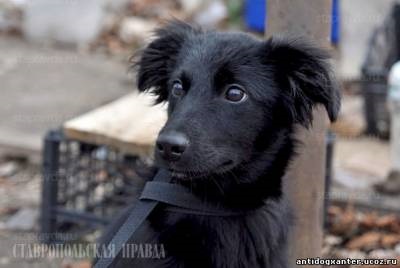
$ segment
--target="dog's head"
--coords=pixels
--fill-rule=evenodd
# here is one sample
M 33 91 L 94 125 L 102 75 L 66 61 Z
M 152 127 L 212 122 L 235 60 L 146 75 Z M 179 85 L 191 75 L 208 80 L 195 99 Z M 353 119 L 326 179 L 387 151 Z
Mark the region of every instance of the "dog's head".
M 230 33 L 204 32 L 181 22 L 172 22 L 156 32 L 156 37 L 143 52 L 138 63 L 138 87 L 140 91 L 149 90 L 155 94 L 158 102 L 168 101 L 168 121 L 158 136 L 155 155 L 158 164 L 172 170 L 175 177 L 201 177 L 208 174 L 223 173 L 250 161 L 254 156 L 265 150 L 266 142 L 271 135 L 283 129 L 292 129 L 294 123 L 309 127 L 312 121 L 312 110 L 315 103 L 324 105 L 331 120 L 335 120 L 339 109 L 339 93 L 331 78 L 325 53 L 301 40 L 290 40 L 282 38 L 272 38 L 266 41 L 261 41 L 242 33 Z

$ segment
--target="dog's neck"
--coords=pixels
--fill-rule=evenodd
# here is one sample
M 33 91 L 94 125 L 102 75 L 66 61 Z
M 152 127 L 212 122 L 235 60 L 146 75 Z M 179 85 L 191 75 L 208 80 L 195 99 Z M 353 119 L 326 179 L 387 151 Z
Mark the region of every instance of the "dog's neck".
M 282 179 L 289 163 L 294 153 L 295 140 L 291 136 L 292 130 L 282 130 L 269 137 L 261 137 L 261 141 L 260 150 L 246 163 L 242 164 L 230 172 L 214 175 L 208 177 L 186 181 L 178 182 L 190 188 L 192 192 L 207 202 L 221 203 L 229 207 L 241 209 L 254 209 L 263 206 L 267 199 L 280 199 L 282 196 Z

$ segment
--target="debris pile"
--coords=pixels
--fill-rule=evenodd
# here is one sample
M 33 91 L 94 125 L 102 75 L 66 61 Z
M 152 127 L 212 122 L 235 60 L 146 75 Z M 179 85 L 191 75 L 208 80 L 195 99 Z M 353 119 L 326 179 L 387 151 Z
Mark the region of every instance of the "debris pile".
M 19 34 L 21 30 L 22 20 L 22 12 L 19 5 L 19 2 L 14 0 L 0 0 L 0 33 L 13 34 Z
M 393 214 L 380 215 L 376 212 L 364 212 L 356 211 L 351 205 L 346 208 L 342 208 L 335 206 L 331 206 L 328 213 L 329 221 L 329 226 L 324 241 L 323 255 L 327 258 L 345 258 L 364 259 L 368 258 L 373 259 L 399 259 L 400 263 L 400 216 Z
M 0 33 L 11 32 L 17 32 L 26 36 L 30 40 L 48 40 L 69 44 L 77 44 L 79 48 L 88 48 L 93 51 L 99 51 L 111 54 L 117 54 L 135 49 L 142 46 L 151 40 L 153 30 L 166 20 L 179 19 L 195 23 L 206 28 L 214 28 L 222 26 L 227 23 L 229 9 L 227 5 L 231 1 L 217 0 L 124 0 L 114 1 L 108 0 L 101 2 L 91 1 L 84 6 L 73 3 L 62 3 L 66 6 L 53 5 L 47 10 L 42 9 L 48 4 L 47 0 L 34 1 L 20 0 L 0 0 Z M 80 12 L 86 13 L 83 22 Z M 63 33 L 58 35 L 58 30 Z
M 36 208 L 40 201 L 40 174 L 38 168 L 30 165 L 23 159 L 15 158 L 0 158 L 0 195 L 4 198 L 0 200 L 0 232 L 5 230 L 12 231 L 16 230 L 21 231 L 31 231 L 37 229 L 38 209 Z
M 131 0 L 121 9 L 108 14 L 100 37 L 92 45 L 93 50 L 99 49 L 111 54 L 116 54 L 129 49 L 130 50 L 144 45 L 151 40 L 154 29 L 166 20 L 177 19 L 194 22 L 204 27 L 209 28 L 220 26 L 225 22 L 228 16 L 228 9 L 223 1 L 213 1 L 209 0 L 205 1 L 193 0 L 186 1 L 182 0 Z

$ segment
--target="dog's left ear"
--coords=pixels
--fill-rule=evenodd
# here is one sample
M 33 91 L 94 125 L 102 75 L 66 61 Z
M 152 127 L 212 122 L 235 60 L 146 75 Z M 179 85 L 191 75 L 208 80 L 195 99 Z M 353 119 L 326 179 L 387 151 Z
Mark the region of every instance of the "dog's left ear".
M 282 90 L 282 100 L 286 110 L 293 121 L 292 122 L 299 123 L 306 127 L 310 126 L 312 122 L 312 108 L 318 103 L 324 105 L 332 122 L 336 119 L 340 108 L 340 93 L 337 85 L 332 76 L 328 62 L 329 56 L 326 52 L 310 44 L 302 39 L 291 39 L 273 37 L 262 43 L 262 58 L 263 64 L 270 66 L 268 69 L 273 71 L 280 90 Z

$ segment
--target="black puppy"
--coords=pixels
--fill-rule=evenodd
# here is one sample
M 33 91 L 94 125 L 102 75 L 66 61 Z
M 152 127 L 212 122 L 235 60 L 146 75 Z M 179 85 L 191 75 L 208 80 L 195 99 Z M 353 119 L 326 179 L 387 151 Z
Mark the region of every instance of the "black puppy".
M 241 215 L 225 217 L 190 215 L 177 212 L 155 211 L 148 220 L 157 242 L 165 245 L 166 260 L 147 260 L 144 267 L 214 267 L 219 268 L 254 267 L 288 268 L 286 250 L 288 233 L 292 220 L 291 212 L 284 199 L 281 188 L 282 178 L 295 151 L 294 127 L 297 123 L 308 128 L 312 121 L 312 111 L 315 104 L 324 104 L 331 120 L 335 120 L 340 106 L 339 92 L 331 78 L 326 53 L 302 41 L 277 38 L 261 41 L 242 33 L 205 32 L 181 22 L 172 22 L 157 31 L 156 37 L 143 52 L 138 62 L 138 87 L 140 91 L 150 91 L 157 95 L 157 102 L 168 102 L 168 120 L 157 140 L 155 156 L 157 166 L 170 170 L 175 182 L 190 188 L 195 195 L 207 202 L 242 211 Z M 135 260 L 122 260 L 121 265 L 133 264 Z

